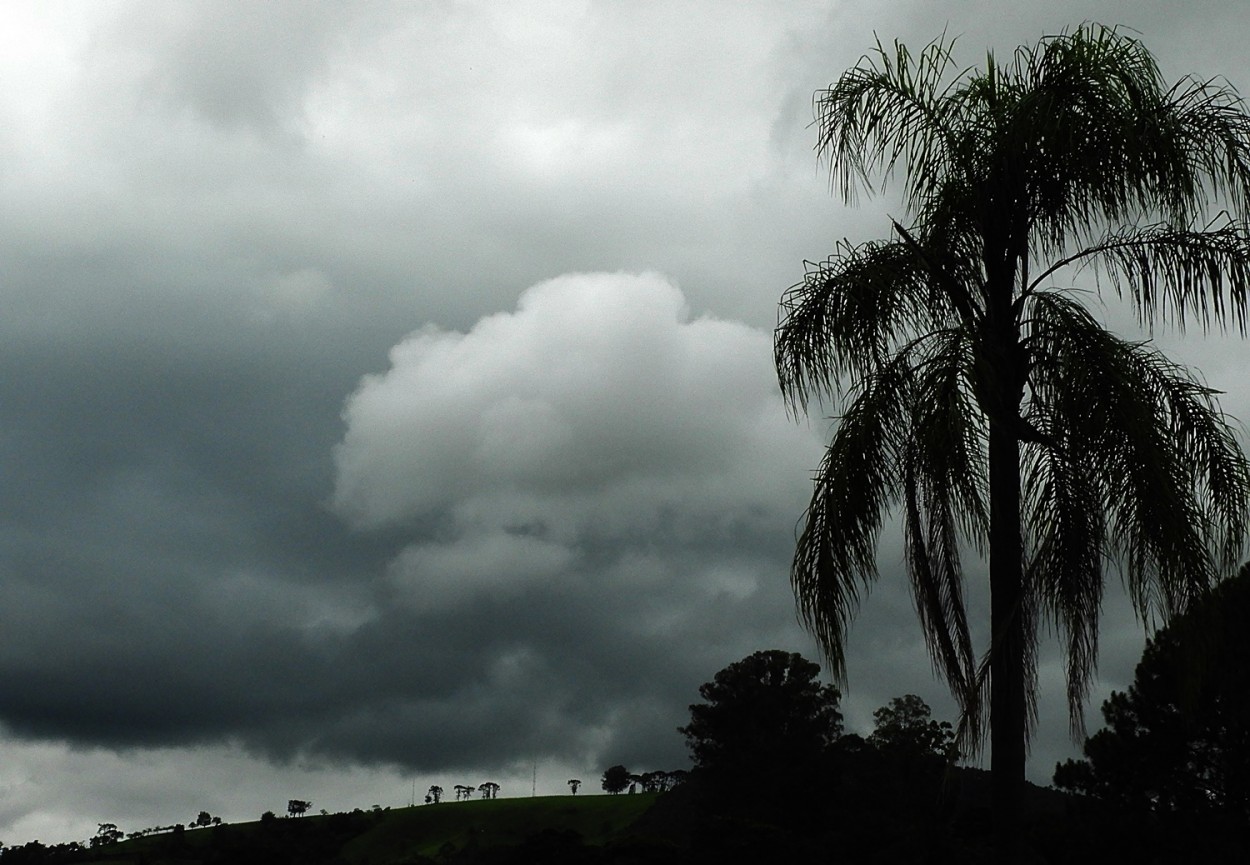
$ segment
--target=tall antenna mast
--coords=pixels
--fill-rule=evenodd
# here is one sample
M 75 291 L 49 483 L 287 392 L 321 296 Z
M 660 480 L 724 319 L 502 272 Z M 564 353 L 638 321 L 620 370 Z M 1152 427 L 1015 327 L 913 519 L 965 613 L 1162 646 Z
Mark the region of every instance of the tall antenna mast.
M 532 798 L 536 796 L 536 773 L 537 761 L 536 758 L 533 765 L 532 788 Z

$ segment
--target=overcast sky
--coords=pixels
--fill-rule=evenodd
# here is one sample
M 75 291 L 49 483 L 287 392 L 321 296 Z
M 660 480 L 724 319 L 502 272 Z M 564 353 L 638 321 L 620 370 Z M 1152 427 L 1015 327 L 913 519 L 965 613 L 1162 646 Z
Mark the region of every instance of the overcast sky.
M 969 64 L 1088 18 L 1138 29 L 1169 77 L 1222 75 L 1250 93 L 1244 2 L 863 2 L 154 2 L 6 3 L 0 15 L 0 821 L 2 841 L 85 839 L 105 820 L 127 831 L 191 819 L 200 810 L 244 821 L 298 796 L 330 810 L 405 804 L 432 784 L 501 782 L 503 795 L 564 792 L 571 776 L 595 790 L 603 768 L 620 761 L 638 770 L 687 765 L 679 727 L 702 681 L 753 650 L 777 647 L 818 655 L 795 619 L 786 567 L 828 423 L 792 423 L 778 398 L 770 351 L 778 296 L 839 239 L 883 236 L 897 201 L 841 205 L 812 153 L 811 98 L 882 37 L 920 46 L 947 29 Z M 888 531 L 880 550 L 884 576 L 854 628 L 844 709 L 850 728 L 868 732 L 874 708 L 911 691 L 953 718 L 945 687 L 932 676 L 899 570 L 901 541 Z M 1245 342 L 1190 334 L 1158 341 L 1223 391 L 1228 412 L 1250 420 Z M 1048 650 L 1031 778 L 1046 783 L 1057 760 L 1071 755 L 1058 659 Z M 1115 596 L 1107 603 L 1101 673 L 1092 706 L 1129 681 L 1144 635 Z M 1129 320 L 1108 298 L 1110 320 Z

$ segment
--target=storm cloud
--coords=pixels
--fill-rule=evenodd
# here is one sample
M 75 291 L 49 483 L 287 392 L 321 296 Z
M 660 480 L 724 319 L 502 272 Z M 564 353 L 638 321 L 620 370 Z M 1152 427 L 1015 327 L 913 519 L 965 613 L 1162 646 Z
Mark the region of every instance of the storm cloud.
M 811 98 L 881 38 L 920 46 L 946 29 L 968 64 L 1090 18 L 1135 28 L 1158 56 L 1165 77 L 1223 75 L 1246 91 L 1250 77 L 1241 46 L 1250 18 L 1241 2 L 1047 4 L 806 2 L 627 4 L 581 0 L 506 3 L 139 2 L 6 5 L 0 54 L 0 486 L 0 839 L 83 839 L 106 819 L 129 830 L 188 819 L 200 809 L 247 820 L 295 795 L 330 809 L 401 803 L 429 783 L 503 782 L 505 795 L 561 791 L 568 776 L 592 782 L 609 763 L 669 769 L 686 760 L 678 727 L 703 680 L 756 648 L 816 649 L 796 621 L 786 570 L 829 419 L 788 417 L 770 363 L 778 295 L 839 240 L 880 237 L 903 208 L 891 195 L 843 207 L 812 151 Z M 919 693 L 949 719 L 954 709 L 929 667 L 903 580 L 898 535 L 887 526 L 879 557 L 883 576 L 853 629 L 845 710 L 851 728 L 867 730 L 873 709 L 906 692 Z M 1202 370 L 1232 415 L 1250 420 L 1243 340 L 1156 333 L 1171 355 Z M 1070 756 L 1059 659 L 1049 649 L 1042 666 L 1042 713 L 1030 776 L 1045 782 L 1055 759 Z M 1145 634 L 1118 598 L 1108 599 L 1097 700 L 1128 681 Z M 1130 332 L 1133 323 L 1109 297 L 1100 314 Z

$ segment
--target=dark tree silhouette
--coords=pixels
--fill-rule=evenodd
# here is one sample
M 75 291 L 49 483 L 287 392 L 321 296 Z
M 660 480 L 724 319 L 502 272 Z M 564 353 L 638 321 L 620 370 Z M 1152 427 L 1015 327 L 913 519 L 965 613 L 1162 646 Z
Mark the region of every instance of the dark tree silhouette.
M 613 795 L 621 793 L 630 785 L 630 772 L 622 765 L 615 765 L 604 771 L 602 778 L 602 789 Z
M 103 823 L 98 825 L 99 827 L 97 833 L 89 840 L 89 847 L 93 848 L 112 845 L 118 842 L 124 837 L 124 833 L 118 829 L 117 825 L 112 823 Z
M 748 773 L 757 768 L 794 766 L 817 758 L 841 732 L 838 689 L 818 682 L 819 666 L 795 654 L 773 650 L 756 652 L 716 673 L 714 680 L 699 687 L 699 694 L 708 702 L 690 706 L 691 722 L 678 730 L 685 736 L 697 769 L 725 769 L 734 774 Z
M 794 412 L 806 412 L 811 396 L 838 404 L 836 430 L 814 482 L 791 573 L 801 616 L 827 654 L 836 682 L 845 680 L 844 639 L 861 597 L 877 576 L 875 544 L 889 510 L 903 516 L 907 570 L 929 650 L 962 709 L 962 729 L 976 745 L 989 721 L 996 830 L 1005 857 L 1015 845 L 1035 691 L 1039 616 L 1052 618 L 1066 647 L 1069 703 L 1076 727 L 1095 661 L 1105 561 L 1117 559 L 1139 615 L 1169 616 L 1233 566 L 1247 525 L 1247 463 L 1210 390 L 1145 343 L 1123 340 L 1104 329 L 1059 279 L 1074 268 L 1091 267 L 1130 301 L 1142 322 L 1246 325 L 1250 239 L 1244 219 L 1250 194 L 1250 118 L 1229 84 L 1185 79 L 1167 89 L 1149 52 L 1134 38 L 1093 24 L 1018 49 L 1009 60 L 960 70 L 945 39 L 912 56 L 903 45 L 878 49 L 815 99 L 820 147 L 847 202 L 876 175 L 900 178 L 906 220 L 893 222 L 894 239 L 842 247 L 783 296 L 774 352 L 781 386 Z M 978 664 L 969 635 L 961 548 L 989 555 L 989 648 Z M 1210 218 L 1221 207 L 1235 215 Z
M 312 802 L 303 800 L 293 799 L 288 801 L 288 816 L 302 816 L 311 808 Z
M 695 789 L 710 811 L 739 819 L 763 820 L 791 831 L 814 817 L 820 791 L 829 789 L 829 747 L 841 734 L 841 716 L 838 710 L 839 691 L 818 681 L 819 666 L 793 653 L 773 650 L 757 652 L 725 668 L 698 690 L 706 702 L 690 706 L 691 722 L 679 730 L 685 737 L 696 767 L 691 774 Z M 786 801 L 783 791 L 798 791 L 798 803 Z
M 1237 577 L 1221 584 L 1201 604 L 1154 635 L 1148 643 L 1128 692 L 1113 692 L 1102 708 L 1106 726 L 1086 741 L 1083 761 L 1070 760 L 1056 767 L 1055 786 L 1139 811 L 1178 815 L 1213 815 L 1242 826 L 1250 824 L 1250 667 L 1244 661 L 1250 657 L 1250 566 L 1243 566 Z
M 576 795 L 581 784 L 582 783 L 580 779 L 571 779 L 567 782 L 570 788 L 573 795 Z
M 931 709 L 920 697 L 910 694 L 902 697 L 891 699 L 888 705 L 874 712 L 875 729 L 867 741 L 881 752 L 906 758 L 934 758 L 946 760 L 955 758 L 954 731 L 950 722 L 939 722 L 931 718 Z
M 478 789 L 481 793 L 483 798 L 488 799 L 492 799 L 497 798 L 497 794 L 500 788 L 500 785 L 494 782 L 490 782 L 489 781 L 481 784 Z
M 442 787 L 437 785 L 434 785 L 429 788 L 427 795 L 427 802 L 433 804 L 439 804 L 444 791 Z

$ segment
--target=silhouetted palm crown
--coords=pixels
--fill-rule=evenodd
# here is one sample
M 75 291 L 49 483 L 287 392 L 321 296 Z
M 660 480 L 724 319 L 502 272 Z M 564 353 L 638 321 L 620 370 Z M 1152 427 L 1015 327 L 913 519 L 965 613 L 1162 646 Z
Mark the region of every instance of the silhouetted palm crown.
M 811 397 L 837 405 L 837 421 L 800 534 L 791 575 L 802 618 L 820 641 L 839 680 L 845 677 L 844 644 L 861 595 L 877 576 L 875 544 L 890 511 L 903 517 L 907 566 L 923 633 L 973 732 L 983 731 L 984 690 L 988 684 L 996 754 L 1002 725 L 1024 740 L 1033 709 L 1038 623 L 1044 616 L 1055 624 L 1066 649 L 1070 704 L 1076 724 L 1094 665 L 1105 564 L 1117 564 L 1140 615 L 1170 615 L 1235 564 L 1247 522 L 1248 465 L 1210 390 L 1146 343 L 1127 341 L 1107 331 L 1059 280 L 1083 265 L 1132 303 L 1142 322 L 1246 325 L 1250 240 L 1242 215 L 1250 198 L 1250 120 L 1229 84 L 1188 79 L 1167 90 L 1152 58 L 1138 40 L 1093 24 L 1018 50 L 1010 62 L 957 71 L 947 41 L 934 42 L 918 56 L 880 48 L 816 98 L 820 148 L 848 202 L 875 177 L 899 177 L 907 219 L 895 222 L 892 240 L 845 244 L 783 296 L 775 346 L 781 388 L 796 411 L 806 411 Z M 978 663 L 968 628 L 962 558 L 970 551 L 989 557 L 993 606 L 989 649 Z M 1024 690 L 1023 704 L 996 712 L 998 688 Z

